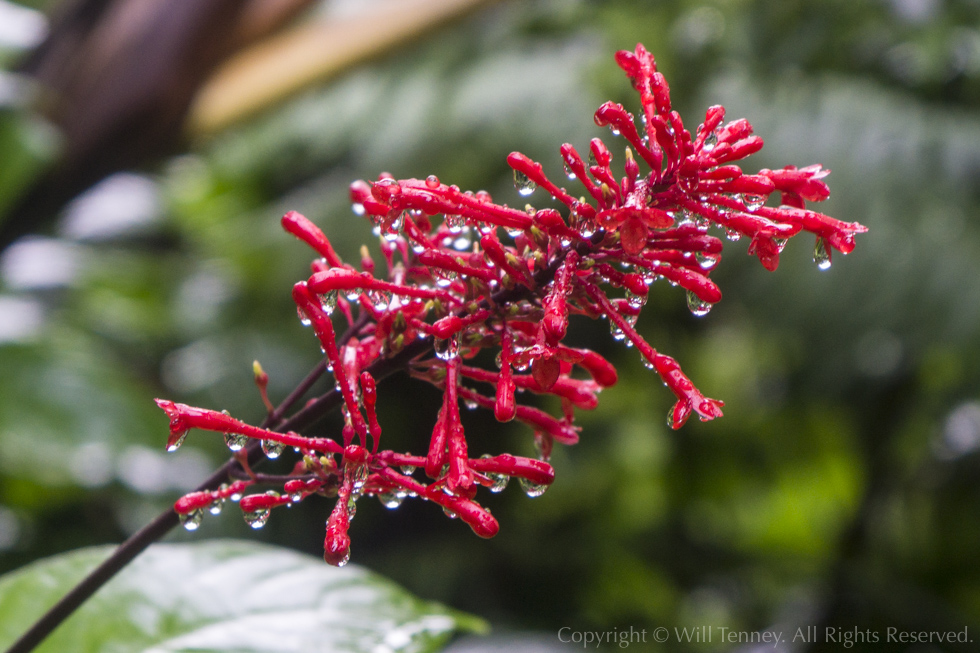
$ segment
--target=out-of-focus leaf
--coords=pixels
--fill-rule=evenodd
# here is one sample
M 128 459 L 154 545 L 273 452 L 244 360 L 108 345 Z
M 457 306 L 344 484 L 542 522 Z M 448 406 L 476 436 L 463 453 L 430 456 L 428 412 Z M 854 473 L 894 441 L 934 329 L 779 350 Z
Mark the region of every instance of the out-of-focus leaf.
M 281 548 L 230 540 L 155 546 L 139 557 L 83 606 L 36 650 L 40 653 L 47 651 L 142 651 L 164 653 L 183 651 L 276 651 L 280 653 L 314 651 L 437 651 L 455 631 L 479 631 L 486 628 L 481 620 L 418 599 L 383 578 L 357 567 L 333 568 L 315 558 Z M 6 647 L 47 608 L 112 551 L 108 546 L 78 550 L 38 562 L 0 578 L 0 646 Z

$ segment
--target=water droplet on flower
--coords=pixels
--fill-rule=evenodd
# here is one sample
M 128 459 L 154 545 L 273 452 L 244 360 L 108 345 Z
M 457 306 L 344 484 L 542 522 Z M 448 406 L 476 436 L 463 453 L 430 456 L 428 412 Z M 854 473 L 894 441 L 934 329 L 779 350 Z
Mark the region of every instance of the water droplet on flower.
M 358 216 L 364 216 L 366 211 L 364 205 L 361 203 L 353 203 L 352 206 L 353 213 Z
M 179 448 L 186 438 L 188 430 L 183 431 L 178 433 L 176 438 L 166 447 L 166 452 L 174 452 Z
M 267 522 L 270 514 L 270 509 L 265 508 L 243 513 L 245 522 L 252 528 L 257 530 L 263 528 Z
M 764 206 L 766 199 L 764 196 L 747 194 L 743 196 L 743 202 L 748 210 L 753 212 Z
M 712 308 L 712 304 L 702 300 L 692 291 L 687 291 L 687 304 L 689 309 L 693 315 L 700 317 L 708 314 Z
M 349 548 L 344 554 L 343 558 L 336 562 L 336 567 L 343 567 L 349 563 L 351 554 Z
M 614 340 L 619 341 L 623 341 L 626 337 L 624 331 L 620 328 L 616 322 L 610 320 L 610 332 Z
M 403 475 L 409 476 L 413 474 L 416 469 L 415 465 L 400 465 L 400 470 Z
M 445 223 L 450 233 L 455 235 L 460 233 L 465 226 L 465 218 L 460 215 L 447 214 L 445 217 Z
M 459 344 L 458 333 L 454 333 L 447 339 L 434 338 L 434 349 L 438 358 L 445 361 L 450 361 L 456 358 L 459 353 Z
M 311 320 L 309 317 L 301 307 L 297 307 L 297 315 L 302 326 L 307 327 L 311 325 Z
M 396 509 L 401 505 L 403 498 L 402 496 L 395 492 L 385 492 L 377 494 L 377 497 L 383 506 L 388 509 Z
M 644 355 L 641 354 L 641 361 L 646 368 L 650 369 L 655 369 L 655 365 Z
M 430 189 L 435 189 L 440 186 L 440 182 L 437 176 L 433 174 L 428 176 L 425 181 L 426 186 Z
M 520 476 L 519 481 L 522 489 L 528 497 L 533 498 L 542 496 L 548 488 L 548 485 L 544 484 L 536 484 Z
M 232 452 L 241 450 L 248 442 L 249 438 L 243 435 L 229 432 L 230 433 L 224 433 L 224 442 Z
M 630 291 L 626 291 L 626 298 L 630 306 L 634 308 L 642 308 L 646 304 L 647 300 L 647 295 L 639 295 L 634 293 Z
M 569 180 L 574 180 L 577 178 L 575 173 L 570 168 L 566 162 L 564 165 L 564 171 L 566 175 Z
M 357 511 L 356 500 L 352 494 L 348 499 L 347 505 L 348 519 L 352 521 L 355 517 Z
M 286 447 L 281 443 L 272 440 L 264 439 L 261 443 L 262 450 L 268 459 L 273 459 L 278 458 Z
M 505 490 L 508 485 L 510 480 L 510 476 L 500 473 L 487 473 L 486 475 L 492 482 L 489 490 L 494 493 L 499 493 Z
M 714 254 L 709 254 L 702 251 L 696 251 L 695 257 L 700 267 L 705 270 L 713 268 L 718 263 L 718 256 Z
M 224 499 L 217 499 L 208 507 L 208 511 L 213 515 L 219 515 L 221 512 L 223 507 Z
M 590 149 L 589 155 L 588 158 L 588 165 L 591 167 L 597 166 L 597 161 L 595 153 Z
M 389 242 L 393 242 L 397 240 L 404 226 L 405 222 L 404 217 L 400 214 L 390 222 L 384 234 L 384 238 Z
M 451 519 L 457 519 L 457 517 L 456 513 L 447 508 L 443 507 L 443 511 L 446 516 Z
M 467 409 L 470 410 L 476 410 L 479 406 L 479 404 L 475 401 L 467 399 L 468 400 L 464 400 L 464 404 Z
M 204 513 L 204 509 L 198 509 L 187 513 L 179 513 L 178 515 L 181 523 L 186 530 L 190 531 L 194 531 L 198 529 L 203 521 Z
M 528 196 L 532 194 L 538 185 L 525 174 L 518 170 L 514 170 L 514 184 L 516 189 L 521 196 Z
M 712 131 L 712 132 L 708 134 L 704 140 L 702 147 L 702 152 L 711 152 L 716 146 L 718 141 L 718 137 L 716 131 Z
M 741 233 L 733 229 L 725 228 L 726 236 L 729 241 L 736 242 L 741 238 Z
M 339 291 L 335 290 L 332 290 L 319 295 L 319 299 L 322 309 L 327 315 L 331 315 L 336 308 L 339 297 Z
M 816 241 L 813 258 L 817 266 L 821 270 L 828 270 L 831 266 L 831 256 L 826 239 L 818 237 Z
M 674 409 L 673 405 L 668 411 L 667 418 L 666 422 L 668 427 L 671 429 L 675 428 Z

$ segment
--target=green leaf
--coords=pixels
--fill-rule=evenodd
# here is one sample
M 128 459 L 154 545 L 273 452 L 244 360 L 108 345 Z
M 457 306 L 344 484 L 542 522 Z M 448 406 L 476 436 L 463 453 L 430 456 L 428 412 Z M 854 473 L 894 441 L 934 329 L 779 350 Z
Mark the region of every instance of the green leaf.
M 90 599 L 36 650 L 40 652 L 134 652 L 168 653 L 182 651 L 288 652 L 331 651 L 419 652 L 440 650 L 456 630 L 483 631 L 487 626 L 480 620 L 416 598 L 384 578 L 355 565 L 337 569 L 314 557 L 269 545 L 230 540 L 215 540 L 189 544 L 159 544 L 147 550 Z M 112 547 L 92 547 L 52 557 L 0 577 L 0 650 L 6 649 L 23 631 L 112 551 Z

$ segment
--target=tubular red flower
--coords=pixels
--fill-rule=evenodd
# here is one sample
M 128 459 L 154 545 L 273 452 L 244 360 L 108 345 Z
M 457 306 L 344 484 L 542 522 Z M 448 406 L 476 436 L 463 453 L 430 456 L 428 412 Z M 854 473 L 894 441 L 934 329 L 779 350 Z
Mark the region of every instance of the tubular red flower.
M 826 170 L 817 165 L 744 173 L 741 162 L 764 146 L 747 119 L 725 122 L 724 107 L 711 106 L 693 136 L 672 106 L 669 87 L 649 52 L 641 45 L 615 55 L 639 95 L 641 126 L 624 106 L 610 101 L 600 106 L 592 118 L 626 140 L 622 169 L 613 169 L 613 153 L 599 137 L 590 140 L 587 163 L 568 142 L 559 147 L 567 176 L 582 186 L 574 193 L 551 180 L 540 163 L 517 151 L 507 157 L 519 195 L 529 197 L 540 187 L 557 206 L 519 209 L 494 202 L 486 191 L 465 192 L 434 177 L 398 180 L 383 172 L 375 182 L 356 181 L 349 188 L 355 212 L 374 222 L 386 266 L 377 266 L 365 247 L 360 254 L 362 272 L 342 263 L 324 233 L 295 211 L 282 217 L 282 226 L 318 253 L 309 278 L 294 285 L 292 295 L 302 321 L 311 325 L 336 388 L 311 402 L 311 407 L 341 404 L 343 445 L 334 440 L 252 427 L 225 414 L 157 399 L 171 421 L 167 447 L 175 450 L 191 428 L 222 432 L 230 449 L 238 452 L 249 438 L 261 439 L 267 457 L 277 457 L 284 447 L 295 447 L 302 456 L 286 479 L 263 477 L 245 467 L 246 478 L 220 490 L 187 494 L 174 505 L 188 528 L 196 528 L 202 514 L 256 483 L 281 482 L 284 493 L 253 494 L 240 499 L 247 521 L 258 529 L 272 509 L 318 495 L 338 498 L 325 527 L 324 559 L 332 564 L 345 564 L 350 555 L 350 523 L 359 497 L 375 496 L 390 509 L 410 495 L 427 499 L 467 524 L 481 537 L 493 537 L 500 525 L 476 500 L 480 486 L 499 492 L 515 476 L 530 496 L 539 496 L 554 480 L 554 470 L 546 461 L 554 442 L 570 445 L 579 441 L 574 409 L 594 409 L 600 389 L 617 384 L 616 367 L 595 352 L 565 345 L 571 316 L 608 319 L 613 338 L 633 344 L 676 397 L 666 421 L 676 430 L 693 414 L 706 421 L 722 416 L 722 402 L 706 397 L 682 371 L 677 361 L 651 347 L 635 328 L 655 282 L 662 278 L 685 291 L 690 311 L 701 317 L 723 296 L 710 275 L 720 261 L 724 242 L 707 231 L 715 225 L 732 241 L 745 236 L 748 250 L 767 270 L 776 270 L 784 241 L 804 230 L 816 236 L 815 259 L 822 270 L 830 265 L 832 250 L 849 253 L 864 225 L 843 222 L 809 209 L 806 203 L 827 199 Z M 423 456 L 380 450 L 377 380 L 401 368 L 444 394 Z M 529 427 L 543 460 L 533 460 L 504 453 L 473 458 L 460 415 L 459 402 L 490 412 L 501 422 L 515 421 Z M 560 397 L 562 410 L 558 417 L 529 404 L 519 390 Z M 339 338 L 330 317 L 337 307 L 351 328 Z M 499 369 L 482 367 L 484 350 L 497 355 Z M 425 483 L 412 476 L 415 467 L 423 467 Z M 476 392 L 474 384 L 491 384 L 494 391 Z M 263 390 L 268 380 L 256 371 L 256 381 Z M 576 378 L 576 364 L 592 378 Z

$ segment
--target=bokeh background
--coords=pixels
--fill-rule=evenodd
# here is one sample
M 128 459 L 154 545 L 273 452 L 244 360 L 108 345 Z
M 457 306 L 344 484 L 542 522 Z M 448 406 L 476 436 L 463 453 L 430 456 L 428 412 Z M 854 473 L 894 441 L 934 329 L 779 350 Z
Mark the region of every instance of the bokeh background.
M 828 626 L 854 630 L 970 630 L 980 642 L 980 33 L 980 3 L 975 0 L 727 0 L 468 2 L 424 0 L 289 2 L 191 2 L 155 16 L 152 1 L 0 2 L 0 568 L 0 572 L 79 546 L 122 541 L 228 457 L 220 440 L 196 432 L 176 454 L 164 454 L 167 422 L 151 401 L 158 396 L 228 411 L 255 422 L 264 414 L 250 372 L 255 358 L 269 371 L 272 400 L 283 397 L 318 360 L 318 346 L 296 319 L 288 290 L 307 273 L 310 253 L 277 226 L 284 211 L 297 209 L 321 226 L 348 260 L 364 242 L 377 251 L 368 225 L 349 210 L 347 184 L 383 171 L 489 190 L 497 201 L 518 202 L 505 156 L 520 149 L 560 177 L 559 144 L 602 136 L 616 153 L 615 139 L 592 124 L 592 111 L 609 98 L 636 110 L 637 98 L 611 55 L 641 41 L 654 53 L 690 129 L 710 104 L 725 104 L 729 118 L 748 117 L 767 145 L 745 168 L 821 163 L 830 169 L 831 198 L 820 210 L 870 227 L 853 253 L 818 271 L 808 236 L 790 241 L 776 273 L 767 273 L 741 242 L 729 243 L 714 277 L 726 296 L 705 318 L 690 315 L 681 290 L 657 284 L 638 326 L 647 340 L 679 361 L 706 394 L 726 401 L 724 419 L 670 431 L 665 418 L 673 399 L 634 352 L 610 340 L 604 324 L 574 323 L 570 338 L 616 361 L 621 383 L 603 393 L 598 411 L 581 415 L 582 443 L 553 454 L 558 479 L 544 496 L 530 500 L 516 487 L 485 499 L 503 526 L 499 537 L 484 542 L 428 504 L 407 502 L 395 512 L 363 499 L 352 527 L 354 559 L 425 597 L 484 616 L 501 632 L 538 632 L 548 639 L 562 626 L 585 629 L 721 626 L 742 630 Z M 233 509 L 171 539 L 249 537 L 319 554 L 329 501 L 310 500 L 253 532 Z M 386 447 L 424 450 L 439 395 L 395 378 L 379 388 Z M 529 433 L 472 412 L 463 417 L 474 450 L 534 454 Z M 850 650 L 973 651 L 976 644 L 912 646 L 880 643 Z M 731 650 L 718 644 L 668 643 L 663 651 Z M 840 650 L 841 644 L 799 644 L 793 651 Z M 327 419 L 316 431 L 333 435 L 337 424 Z

